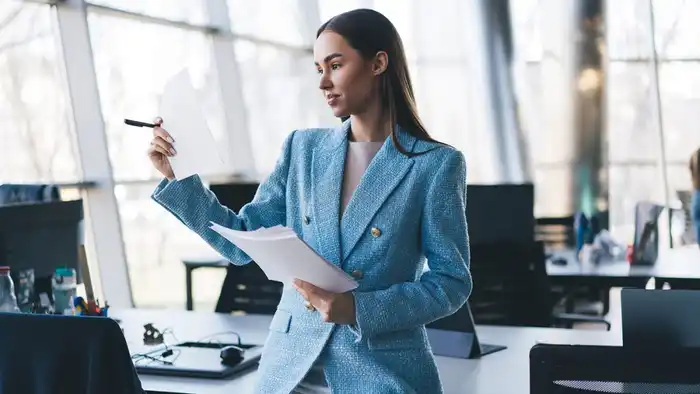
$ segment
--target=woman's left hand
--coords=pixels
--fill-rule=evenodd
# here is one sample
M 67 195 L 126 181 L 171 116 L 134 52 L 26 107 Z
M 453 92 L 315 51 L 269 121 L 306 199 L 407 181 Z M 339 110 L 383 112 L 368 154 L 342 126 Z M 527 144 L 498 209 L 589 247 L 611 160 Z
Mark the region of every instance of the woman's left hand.
M 297 290 L 307 301 L 307 305 L 312 305 L 308 308 L 315 308 L 321 315 L 324 322 L 330 322 L 338 324 L 346 324 L 351 325 L 356 323 L 354 295 L 350 292 L 342 293 L 333 293 L 320 288 L 312 284 L 295 278 L 294 286 Z

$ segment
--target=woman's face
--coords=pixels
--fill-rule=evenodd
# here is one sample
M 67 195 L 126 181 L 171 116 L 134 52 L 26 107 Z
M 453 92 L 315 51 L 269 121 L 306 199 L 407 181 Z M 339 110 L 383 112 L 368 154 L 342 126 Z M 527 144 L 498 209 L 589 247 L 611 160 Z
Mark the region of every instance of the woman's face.
M 342 36 L 331 31 L 325 31 L 317 39 L 314 46 L 314 58 L 316 67 L 320 77 L 319 86 L 327 103 L 331 108 L 334 116 L 340 117 L 363 113 L 376 99 L 377 72 L 376 62 L 364 59 L 359 52 L 352 48 Z

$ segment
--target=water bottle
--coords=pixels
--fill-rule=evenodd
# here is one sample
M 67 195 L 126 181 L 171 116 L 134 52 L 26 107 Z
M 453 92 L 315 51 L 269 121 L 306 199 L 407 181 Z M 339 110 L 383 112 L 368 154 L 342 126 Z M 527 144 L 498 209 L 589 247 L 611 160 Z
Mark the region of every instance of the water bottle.
M 54 309 L 57 314 L 73 315 L 73 301 L 77 294 L 76 272 L 74 269 L 64 268 L 57 268 L 52 280 L 52 287 L 54 302 Z
M 14 290 L 14 284 L 10 274 L 10 267 L 4 266 L 0 266 L 0 312 L 20 312 Z

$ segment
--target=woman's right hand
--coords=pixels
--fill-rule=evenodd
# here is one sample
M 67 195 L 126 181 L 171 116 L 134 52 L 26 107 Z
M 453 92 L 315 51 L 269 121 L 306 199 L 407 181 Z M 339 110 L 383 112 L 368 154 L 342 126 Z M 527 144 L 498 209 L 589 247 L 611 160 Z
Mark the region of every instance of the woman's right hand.
M 175 179 L 175 177 L 168 158 L 176 155 L 177 153 L 172 144 L 174 141 L 167 131 L 161 127 L 163 120 L 160 118 L 156 118 L 153 123 L 157 125 L 153 130 L 153 138 L 151 141 L 148 151 L 148 155 L 155 168 L 164 176 L 169 180 Z

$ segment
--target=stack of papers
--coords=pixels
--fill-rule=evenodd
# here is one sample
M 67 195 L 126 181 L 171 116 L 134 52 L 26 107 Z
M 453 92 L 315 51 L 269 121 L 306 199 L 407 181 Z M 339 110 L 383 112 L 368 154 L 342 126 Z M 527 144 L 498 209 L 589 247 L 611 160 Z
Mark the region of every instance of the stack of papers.
M 341 293 L 353 290 L 358 286 L 357 282 L 340 268 L 327 261 L 300 239 L 292 229 L 282 226 L 263 228 L 253 231 L 236 231 L 212 222 L 210 228 L 231 242 L 255 261 L 261 268 L 269 280 L 281 282 L 286 285 L 292 283 L 295 278 L 305 281 L 330 292 Z

